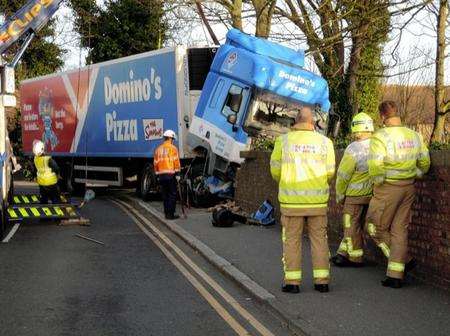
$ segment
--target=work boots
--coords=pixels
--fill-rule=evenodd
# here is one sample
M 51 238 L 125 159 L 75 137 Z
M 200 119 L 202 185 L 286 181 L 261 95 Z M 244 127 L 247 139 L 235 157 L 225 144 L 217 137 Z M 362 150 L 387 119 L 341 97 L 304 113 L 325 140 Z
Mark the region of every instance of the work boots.
M 357 268 L 365 266 L 362 264 L 364 263 L 358 263 L 350 261 L 349 259 L 339 254 L 338 254 L 331 258 L 332 263 L 336 266 L 339 267 L 353 267 Z
M 179 215 L 173 214 L 167 214 L 166 213 L 165 218 L 169 220 L 174 220 L 180 218 Z
M 386 279 L 382 281 L 381 280 L 382 286 L 387 287 L 393 288 L 397 289 L 402 287 L 402 281 L 403 280 L 390 277 L 386 277 Z
M 299 287 L 299 285 L 298 285 L 287 284 L 282 286 L 282 292 L 296 294 L 300 292 Z
M 325 293 L 329 292 L 329 285 L 327 284 L 315 284 L 314 286 L 314 290 L 315 290 L 321 293 Z

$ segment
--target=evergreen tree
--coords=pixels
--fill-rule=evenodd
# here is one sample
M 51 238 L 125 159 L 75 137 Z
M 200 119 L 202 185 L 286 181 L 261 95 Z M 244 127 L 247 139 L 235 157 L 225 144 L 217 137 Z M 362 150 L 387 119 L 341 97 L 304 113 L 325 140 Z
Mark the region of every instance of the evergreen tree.
M 103 7 L 96 6 L 96 0 L 71 0 L 71 4 L 76 14 L 75 29 L 81 36 L 81 46 L 88 49 L 87 63 L 95 63 L 157 49 L 161 47 L 166 38 L 167 26 L 163 17 L 163 2 L 159 0 L 112 0 L 106 1 Z

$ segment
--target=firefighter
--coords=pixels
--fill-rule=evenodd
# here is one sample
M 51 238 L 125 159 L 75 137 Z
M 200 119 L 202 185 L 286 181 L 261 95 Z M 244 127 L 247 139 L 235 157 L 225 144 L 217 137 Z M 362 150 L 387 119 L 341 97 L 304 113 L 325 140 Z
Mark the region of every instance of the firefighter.
M 59 168 L 56 162 L 49 155 L 45 155 L 45 147 L 44 143 L 40 140 L 35 140 L 33 144 L 34 162 L 37 172 L 37 182 L 39 186 L 40 196 L 40 202 L 43 204 L 48 204 L 49 198 L 54 205 L 60 203 L 60 193 L 58 185 Z
M 374 129 L 372 117 L 364 113 L 359 113 L 352 118 L 351 129 L 355 141 L 350 144 L 346 149 L 344 153 L 337 172 L 336 183 L 336 199 L 337 203 L 344 203 L 343 214 L 343 224 L 344 232 L 343 239 L 338 249 L 337 255 L 332 258 L 332 262 L 337 266 L 342 267 L 358 267 L 362 266 L 363 256 L 363 227 L 365 223 L 365 217 L 370 199 L 372 194 L 372 182 L 369 176 L 367 162 L 369 151 L 370 138 Z
M 414 180 L 419 178 L 429 170 L 430 164 L 429 152 L 420 134 L 402 125 L 396 104 L 392 101 L 385 101 L 379 105 L 380 116 L 385 127 L 375 132 L 370 141 L 368 166 L 369 170 L 369 175 L 373 178 L 374 184 L 373 196 L 370 202 L 367 217 L 367 228 L 369 233 L 388 260 L 387 273 L 387 278 L 381 282 L 384 287 L 401 288 L 405 270 L 409 271 L 416 265 L 416 261 L 408 257 L 408 227 L 411 216 L 411 207 L 415 197 Z
M 311 244 L 314 285 L 314 289 L 320 292 L 329 292 L 328 284 L 330 279 L 329 252 L 327 237 L 327 204 L 329 197 L 329 181 L 333 177 L 335 169 L 335 156 L 332 141 L 314 130 L 314 121 L 312 108 L 302 107 L 298 114 L 292 130 L 276 139 L 275 145 L 271 158 L 270 164 L 272 177 L 279 183 L 279 190 L 278 197 L 281 208 L 284 278 L 283 292 L 298 293 L 302 277 L 301 257 L 302 236 L 303 228 L 306 221 Z
M 175 214 L 177 195 L 177 181 L 179 181 L 180 166 L 180 162 L 177 148 L 175 147 L 173 143 L 176 138 L 175 132 L 171 130 L 166 130 L 163 135 L 165 141 L 155 150 L 154 157 L 154 166 L 155 172 L 158 177 L 161 189 L 164 205 L 165 218 L 171 220 L 179 218 L 179 216 Z

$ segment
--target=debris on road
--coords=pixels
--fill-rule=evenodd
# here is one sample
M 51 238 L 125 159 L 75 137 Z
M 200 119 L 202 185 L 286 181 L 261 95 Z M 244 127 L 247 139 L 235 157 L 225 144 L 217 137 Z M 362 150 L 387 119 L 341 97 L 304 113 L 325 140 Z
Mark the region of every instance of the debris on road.
M 80 234 L 76 234 L 75 236 L 79 238 L 87 240 L 101 245 L 105 245 L 105 243 L 91 238 Z

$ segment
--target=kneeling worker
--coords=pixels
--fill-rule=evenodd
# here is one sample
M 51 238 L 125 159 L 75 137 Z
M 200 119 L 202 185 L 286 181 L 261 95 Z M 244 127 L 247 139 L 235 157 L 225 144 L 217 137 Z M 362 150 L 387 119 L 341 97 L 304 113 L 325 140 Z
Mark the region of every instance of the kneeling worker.
M 59 168 L 56 162 L 49 155 L 45 155 L 45 146 L 43 142 L 39 140 L 35 140 L 33 144 L 34 162 L 37 172 L 37 182 L 39 186 L 40 194 L 40 202 L 43 204 L 48 204 L 49 198 L 54 205 L 60 203 L 60 193 L 58 183 Z
M 178 151 L 173 143 L 176 137 L 175 132 L 171 130 L 166 130 L 163 135 L 165 141 L 155 150 L 154 157 L 154 165 L 155 173 L 159 179 L 163 199 L 165 216 L 166 219 L 176 219 L 180 217 L 175 214 L 177 195 L 177 179 L 179 179 L 180 167 L 180 163 Z
M 351 130 L 355 139 L 346 149 L 341 161 L 337 172 L 336 185 L 336 199 L 337 203 L 344 203 L 343 216 L 343 223 L 344 233 L 343 238 L 336 255 L 331 260 L 336 266 L 343 267 L 358 267 L 363 265 L 363 227 L 365 222 L 365 218 L 372 193 L 372 181 L 369 175 L 367 162 L 369 153 L 370 138 L 374 130 L 373 121 L 371 117 L 364 113 L 360 113 L 354 116 L 351 125 Z
M 329 181 L 333 177 L 335 169 L 335 158 L 333 145 L 330 139 L 314 131 L 313 111 L 308 107 L 303 107 L 299 112 L 292 130 L 276 139 L 275 145 L 271 158 L 270 164 L 272 177 L 279 183 L 279 191 L 278 196 L 281 208 L 284 278 L 283 292 L 298 293 L 302 275 L 301 260 L 302 232 L 306 221 L 308 225 L 308 230 L 311 243 L 314 285 L 314 289 L 320 292 L 329 292 L 328 284 L 330 276 L 329 269 L 329 250 L 327 238 L 327 205 L 329 197 Z

